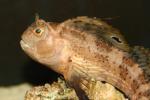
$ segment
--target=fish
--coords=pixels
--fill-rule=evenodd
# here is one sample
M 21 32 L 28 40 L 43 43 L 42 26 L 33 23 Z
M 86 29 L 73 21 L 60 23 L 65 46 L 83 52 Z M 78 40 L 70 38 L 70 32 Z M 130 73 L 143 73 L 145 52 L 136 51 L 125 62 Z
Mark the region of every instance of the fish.
M 133 47 L 129 45 L 124 37 L 118 29 L 114 28 L 98 18 L 90 18 L 86 16 L 81 16 L 74 18 L 72 18 L 60 23 L 51 22 L 47 22 L 37 16 L 36 16 L 35 20 L 22 34 L 20 43 L 22 48 L 26 54 L 36 61 L 46 66 L 56 72 L 62 74 L 69 85 L 74 88 L 77 94 L 81 100 L 86 100 L 90 99 L 87 97 L 85 92 L 88 88 L 88 81 L 92 79 L 99 81 L 108 83 L 115 87 L 119 90 L 123 92 L 130 100 L 150 100 L 150 83 L 149 79 L 150 71 L 148 71 L 150 68 L 150 56 L 148 59 L 146 55 L 150 55 L 150 52 L 149 50 L 145 49 L 139 49 L 142 48 L 137 46 Z M 87 81 L 85 85 L 84 81 Z

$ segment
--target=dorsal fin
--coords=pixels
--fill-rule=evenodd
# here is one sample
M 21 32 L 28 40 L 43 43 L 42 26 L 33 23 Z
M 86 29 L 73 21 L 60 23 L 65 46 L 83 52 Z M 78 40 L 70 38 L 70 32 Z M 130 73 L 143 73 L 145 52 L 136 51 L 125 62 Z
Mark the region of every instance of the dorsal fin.
M 78 17 L 70 20 L 65 21 L 63 24 L 66 24 L 63 26 L 70 27 L 68 28 L 72 29 L 82 32 L 80 33 L 85 32 L 86 32 L 86 33 L 94 35 L 98 38 L 100 38 L 98 37 L 102 38 L 109 43 L 110 43 L 114 46 L 120 49 L 125 51 L 129 51 L 129 47 L 126 41 L 121 33 L 116 29 L 112 27 L 103 21 L 94 17 L 95 18 L 91 18 L 84 16 L 80 16 L 82 17 Z

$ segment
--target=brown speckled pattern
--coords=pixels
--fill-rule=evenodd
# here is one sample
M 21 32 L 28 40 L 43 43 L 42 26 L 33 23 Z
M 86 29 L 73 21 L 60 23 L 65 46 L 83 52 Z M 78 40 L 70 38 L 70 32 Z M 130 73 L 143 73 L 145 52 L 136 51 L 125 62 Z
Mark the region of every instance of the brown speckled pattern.
M 57 72 L 62 74 L 70 85 L 75 88 L 76 91 L 81 100 L 88 99 L 84 95 L 84 90 L 81 85 L 83 79 L 89 80 L 94 79 L 98 81 L 102 81 L 111 84 L 120 90 L 128 97 L 132 100 L 149 100 L 150 96 L 150 83 L 146 77 L 148 72 L 143 70 L 146 66 L 141 68 L 141 61 L 139 61 L 130 53 L 136 50 L 131 50 L 126 41 L 120 33 L 119 31 L 106 24 L 106 23 L 100 20 L 95 18 L 81 17 L 76 18 L 68 20 L 59 24 L 48 23 L 43 20 L 39 19 L 36 20 L 36 23 L 42 22 L 44 26 L 41 37 L 36 38 L 32 32 L 27 29 L 24 33 L 22 37 L 22 42 L 21 44 L 25 52 L 28 52 L 29 56 L 39 62 L 46 65 Z M 33 31 L 36 27 L 40 28 L 39 24 L 34 25 Z M 29 32 L 31 36 L 35 38 L 29 38 Z M 29 42 L 27 38 L 30 40 Z M 85 86 L 86 88 L 86 83 Z

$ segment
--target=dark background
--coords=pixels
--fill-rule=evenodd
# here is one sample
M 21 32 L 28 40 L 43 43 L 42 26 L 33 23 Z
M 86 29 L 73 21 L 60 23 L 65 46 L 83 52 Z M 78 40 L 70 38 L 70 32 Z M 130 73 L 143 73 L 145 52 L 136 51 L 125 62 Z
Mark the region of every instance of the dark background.
M 148 48 L 150 47 L 150 11 L 150 6 L 149 0 L 0 0 L 0 85 L 9 85 L 16 84 L 24 82 L 30 82 L 34 84 L 41 84 L 45 82 L 49 82 L 54 79 L 56 80 L 58 75 L 52 71 L 33 61 L 28 57 L 24 53 L 21 49 L 19 43 L 22 32 L 34 21 L 35 13 L 39 13 L 41 17 L 47 21 L 55 21 L 60 22 L 66 19 L 78 16 L 82 16 L 82 15 L 86 16 L 103 18 L 107 18 L 111 17 L 115 19 L 109 20 L 112 25 L 120 30 L 124 35 L 128 41 L 132 45 L 142 45 Z

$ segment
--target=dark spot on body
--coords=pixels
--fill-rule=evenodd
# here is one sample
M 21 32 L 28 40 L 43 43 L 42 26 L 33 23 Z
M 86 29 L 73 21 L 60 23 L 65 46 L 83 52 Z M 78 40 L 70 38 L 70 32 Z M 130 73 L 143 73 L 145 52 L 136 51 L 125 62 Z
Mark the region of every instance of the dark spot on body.
M 120 76 L 123 80 L 127 80 L 128 72 L 127 68 L 121 65 L 119 66 L 120 70 Z
M 70 56 L 68 60 L 70 62 L 72 62 L 72 60 Z
M 140 84 L 143 84 L 148 83 L 148 80 L 145 79 L 144 73 L 143 73 L 138 76 L 138 80 L 140 80 Z
M 119 43 L 123 43 L 122 42 L 118 37 L 114 37 L 114 35 L 112 38 Z
M 134 67 L 135 62 L 131 59 L 130 58 L 125 56 L 124 58 L 123 56 L 123 63 L 131 67 Z
M 144 94 L 145 96 L 149 96 L 150 98 L 150 89 L 148 89 L 148 90 L 144 92 Z
M 132 83 L 132 87 L 134 91 L 137 91 L 135 90 L 139 88 L 139 85 L 137 81 L 138 80 L 133 79 Z
M 74 23 L 82 23 L 82 21 L 80 20 L 75 20 Z

